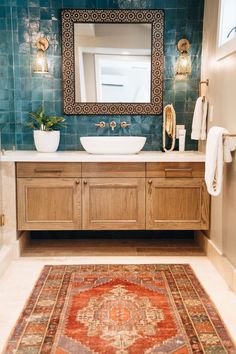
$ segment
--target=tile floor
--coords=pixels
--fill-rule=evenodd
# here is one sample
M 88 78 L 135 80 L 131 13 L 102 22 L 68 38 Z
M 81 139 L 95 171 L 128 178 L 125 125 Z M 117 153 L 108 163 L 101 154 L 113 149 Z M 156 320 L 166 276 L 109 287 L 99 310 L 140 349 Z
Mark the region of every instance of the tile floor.
M 202 284 L 216 306 L 232 337 L 236 342 L 236 297 L 228 287 L 223 279 L 219 274 L 206 256 L 189 256 L 185 257 L 175 256 L 151 256 L 147 257 L 141 256 L 113 256 L 101 257 L 95 256 L 93 257 L 53 257 L 35 258 L 22 257 L 18 260 L 14 261 L 0 279 L 0 352 L 1 352 L 10 332 L 16 321 L 32 289 L 34 284 L 38 277 L 42 268 L 46 264 L 123 264 L 184 263 L 188 263 L 191 265 Z

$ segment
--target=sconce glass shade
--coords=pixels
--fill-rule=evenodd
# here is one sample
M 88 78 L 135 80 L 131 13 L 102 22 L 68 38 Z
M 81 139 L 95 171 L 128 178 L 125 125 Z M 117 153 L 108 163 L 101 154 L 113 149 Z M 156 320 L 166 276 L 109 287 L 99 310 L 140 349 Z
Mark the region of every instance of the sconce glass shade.
M 37 51 L 35 63 L 33 71 L 35 72 L 33 73 L 48 73 L 48 61 L 45 52 L 48 48 L 49 44 L 47 39 L 44 37 L 40 37 L 42 38 L 39 38 L 36 44 L 38 49 Z
M 48 62 L 45 54 L 43 50 L 38 50 L 36 57 L 36 59 L 34 67 L 34 73 L 48 73 Z
M 177 60 L 176 65 L 176 75 L 182 75 L 186 76 L 190 74 L 191 74 L 192 68 L 191 59 L 188 53 L 186 52 L 182 52 L 184 53 L 181 53 Z
M 192 70 L 192 67 L 191 58 L 188 52 L 188 50 L 190 47 L 189 41 L 185 39 L 181 39 L 178 43 L 177 48 L 180 53 L 176 63 L 175 71 L 176 79 L 183 79 L 187 77 L 187 75 L 191 74 Z

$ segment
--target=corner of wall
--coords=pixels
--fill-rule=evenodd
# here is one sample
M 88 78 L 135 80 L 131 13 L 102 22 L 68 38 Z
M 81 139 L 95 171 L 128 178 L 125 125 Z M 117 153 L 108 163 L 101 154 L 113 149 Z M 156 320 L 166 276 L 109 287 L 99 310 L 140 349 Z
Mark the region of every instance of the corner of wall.
M 208 257 L 217 270 L 224 279 L 231 290 L 236 294 L 236 269 L 225 256 L 216 246 L 210 239 L 206 237 L 203 232 L 199 232 L 195 234 L 195 239 L 196 241 L 205 252 Z

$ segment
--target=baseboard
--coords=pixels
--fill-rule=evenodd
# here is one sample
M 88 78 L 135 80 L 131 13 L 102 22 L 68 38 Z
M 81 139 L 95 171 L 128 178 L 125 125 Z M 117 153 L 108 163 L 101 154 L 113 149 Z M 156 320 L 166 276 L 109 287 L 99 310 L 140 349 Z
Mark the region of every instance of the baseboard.
M 1 277 L 12 261 L 17 258 L 17 245 L 15 242 L 14 244 L 4 245 L 0 250 L 0 275 Z
M 22 231 L 18 237 L 18 245 L 19 255 L 20 257 L 22 253 L 27 246 L 29 242 L 30 232 L 28 231 L 23 231 L 23 233 Z
M 22 232 L 16 241 L 10 244 L 3 245 L 0 249 L 0 275 L 1 277 L 12 261 L 18 259 L 20 256 L 22 251 L 26 246 L 29 239 L 28 234 L 30 233 L 26 232 Z
M 210 260 L 224 279 L 228 285 L 231 290 L 236 294 L 236 270 L 232 264 L 230 262 L 216 246 L 204 233 L 200 232 L 199 232 L 195 234 L 195 238 L 198 243 L 202 249 L 203 249 Z

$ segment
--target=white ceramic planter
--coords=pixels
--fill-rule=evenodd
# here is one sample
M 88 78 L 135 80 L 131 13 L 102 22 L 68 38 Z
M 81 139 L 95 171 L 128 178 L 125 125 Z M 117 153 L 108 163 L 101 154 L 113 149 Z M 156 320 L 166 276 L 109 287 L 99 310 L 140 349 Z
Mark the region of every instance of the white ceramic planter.
M 35 146 L 38 152 L 54 152 L 58 149 L 60 138 L 60 131 L 48 131 L 34 130 L 33 133 Z

